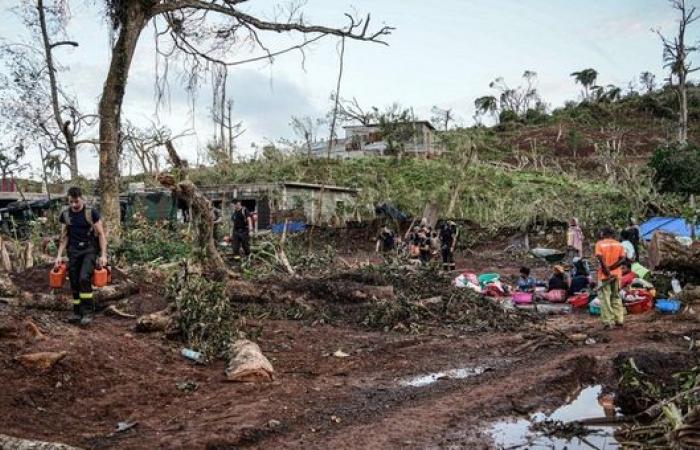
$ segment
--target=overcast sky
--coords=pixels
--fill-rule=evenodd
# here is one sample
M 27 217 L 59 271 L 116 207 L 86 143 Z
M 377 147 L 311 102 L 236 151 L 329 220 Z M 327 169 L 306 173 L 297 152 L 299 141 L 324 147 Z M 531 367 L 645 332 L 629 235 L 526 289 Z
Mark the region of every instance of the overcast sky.
M 573 83 L 570 73 L 590 66 L 600 73 L 598 84 L 626 86 L 643 71 L 652 71 L 660 81 L 664 76 L 661 46 L 652 28 L 672 33 L 675 17 L 666 0 L 444 0 L 429 2 L 421 0 L 309 0 L 305 8 L 307 21 L 330 25 L 344 26 L 344 11 L 371 12 L 375 27 L 385 23 L 397 28 L 384 45 L 348 41 L 341 97 L 356 97 L 361 105 L 383 107 L 394 102 L 413 109 L 419 118 L 429 119 L 431 106 L 452 107 L 465 124 L 471 123 L 474 98 L 490 93 L 489 82 L 500 75 L 510 84 L 516 85 L 525 69 L 539 74 L 539 91 L 552 108 L 580 96 L 580 88 Z M 234 114 L 248 130 L 239 141 L 240 150 L 250 152 L 251 143 L 293 137 L 289 124 L 291 115 L 321 117 L 330 109 L 329 95 L 335 88 L 338 66 L 337 40 L 328 37 L 308 50 L 304 66 L 298 52 L 277 58 L 273 64 L 257 63 L 231 69 L 228 91 L 235 101 Z M 178 132 L 193 129 L 196 135 L 179 143 L 182 152 L 189 160 L 196 160 L 197 146 L 203 146 L 212 135 L 209 107 L 211 99 L 207 85 L 201 88 L 193 115 L 191 105 L 173 67 L 168 106 L 155 117 L 153 29 L 142 34 L 130 75 L 124 107 L 124 117 L 141 124 L 156 120 Z M 70 70 L 59 75 L 65 89 L 77 95 L 84 110 L 95 111 L 110 58 L 109 28 L 99 10 L 100 1 L 70 0 L 72 17 L 67 34 L 81 45 L 76 49 L 64 47 L 57 50 Z M 27 39 L 20 21 L 9 11 L 22 0 L 0 0 L 0 37 L 9 40 Z M 97 173 L 96 156 L 87 150 L 80 156 L 81 171 L 94 177 Z M 275 1 L 251 0 L 247 10 L 270 17 Z M 700 40 L 700 22 L 691 30 L 690 40 Z

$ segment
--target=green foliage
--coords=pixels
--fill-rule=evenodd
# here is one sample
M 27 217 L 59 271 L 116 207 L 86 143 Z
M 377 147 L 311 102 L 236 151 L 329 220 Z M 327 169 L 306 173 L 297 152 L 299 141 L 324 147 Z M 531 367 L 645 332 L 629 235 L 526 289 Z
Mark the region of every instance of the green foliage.
M 382 138 L 386 143 L 387 148 L 386 153 L 390 155 L 397 155 L 403 152 L 405 145 L 412 140 L 416 132 L 410 109 L 403 109 L 395 104 L 384 112 L 380 112 L 375 107 L 374 112 Z
M 192 252 L 192 244 L 191 239 L 184 230 L 173 229 L 171 224 L 156 222 L 151 222 L 137 216 L 131 225 L 125 229 L 123 238 L 119 246 L 114 249 L 114 254 L 116 258 L 124 261 L 129 264 L 157 262 L 172 262 L 190 256 Z
M 629 192 L 620 185 L 585 177 L 580 178 L 556 171 L 549 173 L 508 170 L 473 161 L 465 170 L 461 164 L 456 164 L 452 154 L 448 154 L 442 158 L 428 160 L 409 158 L 400 161 L 384 158 L 366 158 L 341 161 L 330 161 L 327 182 L 338 185 L 362 188 L 356 210 L 361 217 L 372 218 L 376 203 L 391 202 L 411 215 L 420 215 L 427 202 L 435 201 L 443 211 L 447 208 L 455 181 L 461 180 L 463 187 L 454 211 L 455 218 L 464 218 L 474 221 L 492 233 L 504 228 L 521 228 L 536 222 L 565 221 L 572 217 L 579 217 L 586 228 L 625 223 L 629 217 L 645 217 L 648 204 L 629 200 Z M 323 178 L 323 166 L 314 161 L 308 162 L 304 157 L 288 157 L 274 163 L 256 162 L 236 165 L 227 181 L 214 171 L 193 172 L 192 177 L 204 183 L 298 181 L 320 183 Z M 657 207 L 675 209 L 675 200 L 664 197 L 655 201 Z M 487 132 L 482 132 L 485 142 L 491 139 Z M 485 152 L 479 147 L 480 159 Z
M 662 147 L 657 150 L 648 165 L 655 170 L 655 174 L 654 179 L 662 192 L 670 192 L 684 194 L 700 194 L 700 148 L 692 144 L 682 148 L 674 146 Z
M 190 347 L 205 354 L 207 358 L 218 358 L 226 356 L 231 342 L 238 334 L 238 316 L 225 292 L 225 283 L 218 281 L 214 281 L 203 275 L 190 271 L 188 267 L 184 267 L 181 271 L 173 274 L 167 282 L 167 297 L 174 303 L 176 311 L 176 317 L 184 338 Z
M 500 112 L 499 117 L 499 122 L 502 124 L 513 122 L 517 122 L 519 119 L 517 113 L 511 110 L 504 110 Z

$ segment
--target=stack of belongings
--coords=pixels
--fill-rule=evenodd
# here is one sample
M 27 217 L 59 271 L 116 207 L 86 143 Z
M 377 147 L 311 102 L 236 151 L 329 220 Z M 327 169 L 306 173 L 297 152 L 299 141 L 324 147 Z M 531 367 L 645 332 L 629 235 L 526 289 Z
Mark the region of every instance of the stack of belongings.
M 455 278 L 452 283 L 455 287 L 468 288 L 486 296 L 499 298 L 506 297 L 510 289 L 500 281 L 500 275 L 496 273 L 488 273 L 477 276 L 475 273 L 469 272 L 464 272 Z
M 648 280 L 650 274 L 649 270 L 640 264 L 636 262 L 628 266 L 623 266 L 623 274 L 621 282 L 621 290 L 620 295 L 629 314 L 640 314 L 652 310 L 656 292 L 653 285 Z

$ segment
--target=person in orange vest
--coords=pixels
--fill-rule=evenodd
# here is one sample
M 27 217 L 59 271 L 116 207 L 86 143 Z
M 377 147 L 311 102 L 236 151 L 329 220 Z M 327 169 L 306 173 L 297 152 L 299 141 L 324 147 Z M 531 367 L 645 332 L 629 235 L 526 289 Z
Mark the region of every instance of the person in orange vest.
M 67 248 L 69 277 L 73 299 L 73 315 L 67 320 L 71 323 L 89 324 L 92 320 L 92 313 L 95 309 L 92 286 L 92 278 L 95 266 L 106 267 L 107 263 L 107 239 L 99 213 L 86 205 L 81 189 L 77 187 L 71 187 L 68 192 L 69 207 L 62 211 L 59 220 L 61 224 L 61 237 L 55 265 L 58 268 L 62 261 L 63 253 Z
M 620 242 L 614 239 L 615 233 L 612 229 L 606 228 L 601 231 L 601 239 L 595 244 L 595 254 L 599 262 L 600 266 L 598 273 L 598 279 L 600 287 L 599 293 L 601 304 L 601 319 L 606 329 L 623 326 L 625 313 L 625 309 L 620 296 L 620 289 L 622 274 L 621 264 L 626 261 L 626 254 L 625 249 Z

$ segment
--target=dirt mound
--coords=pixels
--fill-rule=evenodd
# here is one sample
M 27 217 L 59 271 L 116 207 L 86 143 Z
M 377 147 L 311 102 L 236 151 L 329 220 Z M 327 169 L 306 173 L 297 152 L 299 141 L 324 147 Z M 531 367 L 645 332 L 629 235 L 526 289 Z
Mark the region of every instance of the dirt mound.
M 667 353 L 647 350 L 643 351 L 636 350 L 629 352 L 622 353 L 613 360 L 616 375 L 621 381 L 616 402 L 624 414 L 635 414 L 641 412 L 661 400 L 668 393 L 679 391 L 679 384 L 683 381 L 676 375 L 696 367 L 700 362 L 700 355 L 683 352 L 675 352 Z

